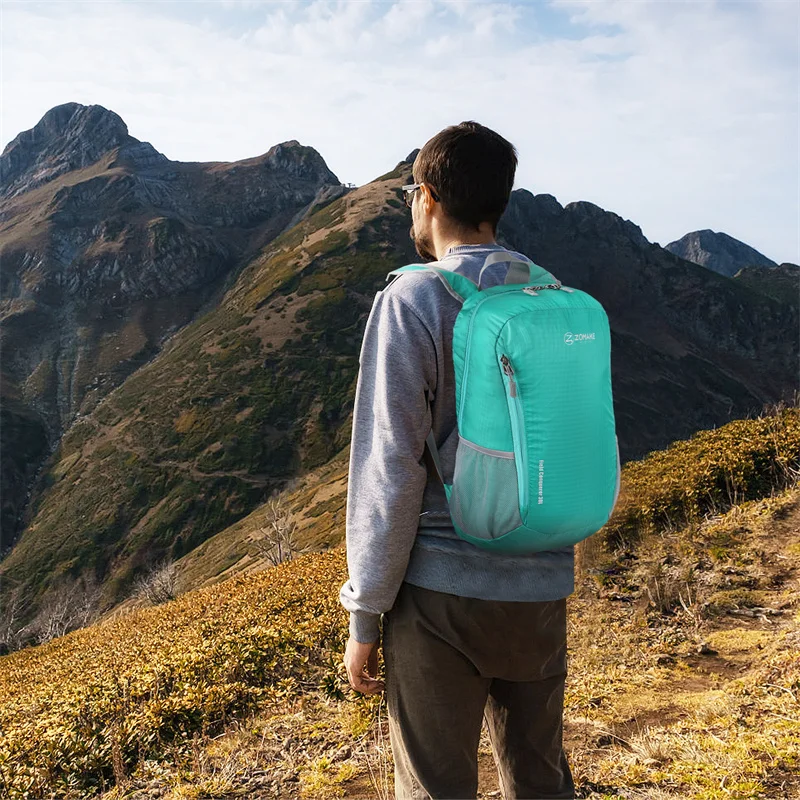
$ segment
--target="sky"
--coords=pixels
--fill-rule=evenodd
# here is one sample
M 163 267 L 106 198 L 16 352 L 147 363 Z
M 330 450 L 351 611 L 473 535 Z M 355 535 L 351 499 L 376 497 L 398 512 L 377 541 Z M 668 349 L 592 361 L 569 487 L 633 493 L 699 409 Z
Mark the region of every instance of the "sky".
M 800 4 L 781 0 L 551 0 L 547 2 L 476 2 L 469 0 L 317 0 L 313 2 L 125 0 L 0 1 L 0 146 L 34 125 L 50 107 L 72 101 L 105 106 L 123 117 L 131 134 L 179 161 L 232 161 L 262 154 L 275 144 L 293 139 L 315 148 L 342 182 L 361 185 L 387 172 L 444 126 L 473 119 L 500 132 L 520 153 L 515 187 L 554 195 L 562 204 L 585 199 L 635 222 L 649 240 L 665 244 L 692 230 L 708 228 L 739 238 L 776 261 L 800 262 Z

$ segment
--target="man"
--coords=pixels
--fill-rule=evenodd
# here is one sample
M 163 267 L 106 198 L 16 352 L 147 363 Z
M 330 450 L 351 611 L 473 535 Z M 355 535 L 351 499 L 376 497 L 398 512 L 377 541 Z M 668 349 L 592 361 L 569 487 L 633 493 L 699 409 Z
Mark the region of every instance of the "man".
M 522 556 L 494 554 L 460 538 L 453 528 L 442 483 L 425 451 L 426 436 L 433 430 L 445 480 L 451 483 L 458 439 L 452 346 L 454 320 L 461 307 L 432 272 L 424 271 L 401 275 L 376 296 L 364 335 L 355 402 L 347 502 L 346 536 L 349 579 L 340 590 L 340 600 L 351 616 L 344 662 L 352 688 L 367 695 L 386 690 L 397 798 L 475 798 L 477 791 L 477 749 L 485 713 L 504 798 L 573 798 L 575 789 L 562 745 L 563 692 L 566 673 L 566 597 L 574 590 L 573 547 Z M 488 254 L 503 249 L 495 240 L 497 224 L 509 200 L 517 163 L 516 149 L 497 133 L 473 121 L 444 129 L 424 145 L 413 164 L 414 184 L 405 195 L 412 212 L 411 236 L 421 258 L 476 280 Z M 483 287 L 505 282 L 508 262 L 488 266 L 482 280 Z M 386 684 L 377 679 L 381 614 Z

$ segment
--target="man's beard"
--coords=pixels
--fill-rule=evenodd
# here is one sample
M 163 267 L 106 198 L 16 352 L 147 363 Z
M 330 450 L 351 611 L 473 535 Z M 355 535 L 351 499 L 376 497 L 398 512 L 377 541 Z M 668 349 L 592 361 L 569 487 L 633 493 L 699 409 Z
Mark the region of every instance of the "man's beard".
M 432 241 L 429 237 L 417 236 L 413 223 L 410 230 L 410 237 L 414 243 L 415 247 L 417 253 L 424 262 L 436 261 L 437 260 Z

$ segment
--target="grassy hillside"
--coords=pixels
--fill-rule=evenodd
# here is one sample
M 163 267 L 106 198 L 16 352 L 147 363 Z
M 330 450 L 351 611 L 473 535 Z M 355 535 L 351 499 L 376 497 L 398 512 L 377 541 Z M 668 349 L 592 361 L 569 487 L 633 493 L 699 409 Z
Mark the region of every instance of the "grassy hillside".
M 65 434 L 43 473 L 39 492 L 24 534 L 0 566 L 5 585 L 22 587 L 32 611 L 46 591 L 88 573 L 103 581 L 104 601 L 107 607 L 125 598 L 135 577 L 150 562 L 167 555 L 177 559 L 260 505 L 271 492 L 302 472 L 323 465 L 347 445 L 361 334 L 375 292 L 385 284 L 385 273 L 411 259 L 406 209 L 398 197 L 402 175 L 392 173 L 319 209 L 271 243 L 246 267 L 217 307 L 179 331 L 156 358 L 135 373 Z
M 794 407 L 706 432 L 625 466 L 620 502 L 610 523 L 582 549 L 578 591 L 569 598 L 569 674 L 566 704 L 566 743 L 584 797 L 697 799 L 793 797 L 799 790 L 800 590 L 800 409 Z M 134 611 L 34 648 L 0 658 L 0 782 L 10 798 L 161 797 L 390 797 L 391 770 L 383 698 L 358 696 L 348 690 L 340 664 L 347 633 L 347 615 L 338 603 L 338 590 L 346 578 L 346 558 L 341 547 L 190 592 L 162 606 Z M 498 788 L 485 738 L 481 747 L 481 797 Z
M 800 448 L 796 427 L 771 415 L 755 419 L 737 420 L 719 429 L 698 432 L 690 439 L 675 442 L 663 451 L 653 451 L 644 460 L 628 462 L 623 469 L 629 490 L 621 494 L 611 520 L 604 530 L 604 535 L 618 547 L 627 546 L 644 532 L 684 525 L 744 500 L 761 498 L 771 487 L 791 483 Z M 322 467 L 308 473 L 283 494 L 283 504 L 291 520 L 297 524 L 297 536 L 300 544 L 324 551 L 340 543 L 344 534 L 348 448 Z M 257 545 L 265 513 L 264 506 L 260 506 L 232 526 L 216 534 L 176 562 L 180 585 L 186 591 L 241 573 L 264 568 L 265 562 L 259 558 Z M 587 559 L 600 540 L 595 537 L 583 556 Z
M 733 276 L 736 281 L 779 301 L 797 307 L 800 303 L 800 266 L 788 262 L 781 265 L 769 268 L 754 266 L 744 267 Z
M 329 550 L 341 544 L 344 536 L 347 475 L 349 447 L 326 464 L 307 473 L 301 478 L 291 481 L 288 488 L 277 497 L 289 523 L 296 526 L 295 537 L 299 547 L 319 552 Z M 271 566 L 259 546 L 269 521 L 268 504 L 262 504 L 233 524 L 213 536 L 174 562 L 177 591 L 182 592 L 215 584 L 235 576 L 260 571 Z M 143 603 L 138 597 L 132 596 L 110 610 L 106 616 L 110 618 L 139 606 Z

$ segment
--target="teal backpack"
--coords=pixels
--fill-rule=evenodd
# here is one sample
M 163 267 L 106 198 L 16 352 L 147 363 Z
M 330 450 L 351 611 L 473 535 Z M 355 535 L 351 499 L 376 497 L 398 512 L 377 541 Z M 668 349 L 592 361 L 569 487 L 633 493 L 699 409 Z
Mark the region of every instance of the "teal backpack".
M 426 441 L 445 491 L 457 535 L 479 547 L 499 553 L 527 554 L 572 545 L 590 536 L 606 524 L 617 501 L 620 485 L 620 463 L 612 396 L 609 322 L 603 306 L 586 292 L 566 287 L 542 267 L 500 250 L 487 257 L 477 283 L 466 276 L 428 264 L 411 264 L 388 273 L 387 279 L 409 271 L 430 270 L 436 274 L 450 294 L 463 304 L 456 318 L 453 336 L 457 420 L 459 437 L 452 485 L 444 483 L 437 448 L 432 432 Z M 504 284 L 480 289 L 484 270 L 497 262 L 512 262 Z

